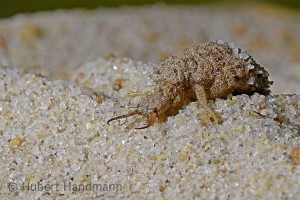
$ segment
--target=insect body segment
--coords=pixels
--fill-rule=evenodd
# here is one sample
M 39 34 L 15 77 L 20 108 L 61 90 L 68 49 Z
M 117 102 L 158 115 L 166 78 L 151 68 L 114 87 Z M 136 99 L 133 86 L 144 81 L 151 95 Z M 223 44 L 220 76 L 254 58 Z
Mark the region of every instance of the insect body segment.
M 137 109 L 131 113 L 110 119 L 108 123 L 114 120 L 128 117 L 134 115 L 139 115 L 146 116 L 148 121 L 147 125 L 138 129 L 146 128 L 152 125 L 157 118 L 174 114 L 174 110 L 179 110 L 184 105 L 197 100 L 197 105 L 203 106 L 209 113 L 212 119 L 216 122 L 218 121 L 217 117 L 207 104 L 208 99 L 225 98 L 230 94 L 252 94 L 256 92 L 263 94 L 270 94 L 269 86 L 273 83 L 267 79 L 269 75 L 265 69 L 255 62 L 253 58 L 244 51 L 236 47 L 230 43 L 225 43 L 221 41 L 214 42 L 204 43 L 198 46 L 187 48 L 172 55 L 159 65 L 155 67 L 155 73 L 157 73 L 157 80 L 156 80 L 158 92 L 147 97 L 139 104 Z

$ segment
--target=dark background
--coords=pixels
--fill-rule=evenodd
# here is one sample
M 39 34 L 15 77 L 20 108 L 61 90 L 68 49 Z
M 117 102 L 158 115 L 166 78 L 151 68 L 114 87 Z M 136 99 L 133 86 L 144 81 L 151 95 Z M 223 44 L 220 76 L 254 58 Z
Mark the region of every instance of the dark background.
M 0 0 L 0 18 L 12 16 L 18 13 L 30 12 L 46 10 L 64 9 L 77 8 L 86 8 L 109 7 L 115 7 L 127 5 L 142 5 L 160 2 L 171 4 L 210 4 L 239 3 L 247 0 L 159 0 L 98 0 Z M 299 10 L 300 8 L 300 0 L 248 0 L 249 1 L 261 2 L 269 4 L 274 4 Z

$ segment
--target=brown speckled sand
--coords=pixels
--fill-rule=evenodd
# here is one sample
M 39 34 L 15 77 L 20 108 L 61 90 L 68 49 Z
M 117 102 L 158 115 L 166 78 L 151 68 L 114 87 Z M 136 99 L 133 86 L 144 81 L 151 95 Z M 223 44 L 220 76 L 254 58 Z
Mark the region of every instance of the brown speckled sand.
M 300 160 L 299 156 L 300 86 L 299 50 L 300 38 L 299 14 L 283 12 L 278 16 L 255 7 L 236 9 L 196 7 L 169 7 L 158 5 L 140 8 L 103 9 L 94 11 L 59 11 L 18 16 L 0 21 L 0 116 L 0 199 L 96 199 L 200 199 L 296 199 L 300 194 Z M 152 71 L 153 67 L 168 55 L 183 47 L 218 39 L 233 42 L 247 51 L 268 70 L 274 83 L 272 87 L 273 96 L 265 96 L 257 94 L 233 96 L 208 102 L 220 120 L 219 124 L 209 122 L 204 109 L 198 108 L 194 102 L 181 109 L 178 114 L 170 117 L 166 121 L 142 130 L 132 129 L 146 122 L 141 117 L 132 117 L 106 124 L 107 120 L 114 116 L 132 111 L 144 96 L 154 91 L 155 87 Z

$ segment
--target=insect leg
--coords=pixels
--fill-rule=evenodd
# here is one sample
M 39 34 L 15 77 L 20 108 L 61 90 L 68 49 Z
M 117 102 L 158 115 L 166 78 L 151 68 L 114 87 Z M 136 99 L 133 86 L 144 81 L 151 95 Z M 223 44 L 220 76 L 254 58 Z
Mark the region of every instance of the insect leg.
M 215 114 L 208 105 L 207 100 L 206 94 L 204 88 L 200 84 L 196 84 L 195 86 L 194 84 L 194 90 L 196 94 L 198 102 L 197 100 L 197 106 L 201 105 L 202 103 L 202 105 L 209 113 L 215 122 L 218 123 L 218 119 Z
M 178 86 L 177 89 L 176 89 L 179 95 L 180 99 L 183 104 L 185 104 L 187 100 L 185 93 L 182 87 L 183 86 Z

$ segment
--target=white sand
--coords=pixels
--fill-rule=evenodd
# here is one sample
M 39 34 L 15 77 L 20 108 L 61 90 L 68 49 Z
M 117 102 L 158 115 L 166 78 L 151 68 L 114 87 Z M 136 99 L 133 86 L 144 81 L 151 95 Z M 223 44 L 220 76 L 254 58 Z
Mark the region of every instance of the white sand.
M 101 198 L 134 199 L 194 199 L 296 199 L 300 194 L 300 170 L 297 160 L 291 158 L 291 150 L 300 146 L 299 130 L 300 112 L 300 94 L 299 59 L 300 29 L 296 14 L 283 12 L 278 17 L 261 10 L 246 9 L 242 10 L 175 7 L 154 6 L 147 8 L 123 8 L 115 10 L 99 10 L 91 12 L 75 11 L 61 11 L 20 16 L 0 21 L 0 38 L 6 42 L 0 49 L 0 110 L 0 162 L 1 170 L 0 199 L 72 199 Z M 131 117 L 107 125 L 106 121 L 112 117 L 133 110 L 147 92 L 152 92 L 155 88 L 151 73 L 154 64 L 171 52 L 188 45 L 217 39 L 233 41 L 245 49 L 269 71 L 274 82 L 274 97 L 256 94 L 252 96 L 242 95 L 209 103 L 221 121 L 219 125 L 212 123 L 205 118 L 205 110 L 197 108 L 195 103 L 191 103 L 166 121 L 142 130 L 132 129 L 145 123 L 140 117 Z M 91 191 L 71 191 L 69 184 L 80 186 L 99 186 Z M 119 184 L 123 190 L 105 190 L 105 184 Z M 125 79 L 124 86 L 120 89 L 113 82 L 120 78 Z M 125 56 L 145 62 L 139 62 L 124 58 L 118 58 Z M 40 77 L 37 72 L 42 72 L 50 77 Z M 116 52 L 117 58 L 109 57 L 111 52 Z M 37 189 L 48 184 L 51 189 Z M 28 191 L 27 184 L 32 184 L 32 191 Z M 66 81 L 56 80 L 62 76 Z M 288 92 L 295 95 L 281 95 Z M 266 116 L 256 115 L 254 111 Z

